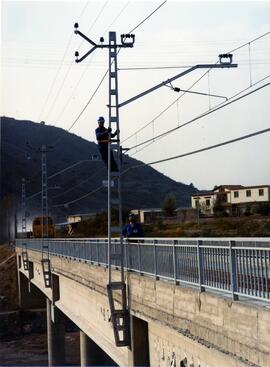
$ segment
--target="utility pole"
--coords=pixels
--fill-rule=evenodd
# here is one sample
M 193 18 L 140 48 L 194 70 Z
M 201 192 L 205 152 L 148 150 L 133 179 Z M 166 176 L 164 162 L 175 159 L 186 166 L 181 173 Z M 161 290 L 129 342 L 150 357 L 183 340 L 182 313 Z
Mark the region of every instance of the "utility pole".
M 92 47 L 87 53 L 80 57 L 78 51 L 75 52 L 76 62 L 78 63 L 82 61 L 94 51 L 98 48 L 109 48 L 109 125 L 110 129 L 114 123 L 117 131 L 117 139 L 111 141 L 109 133 L 108 150 L 108 261 L 109 279 L 107 287 L 108 294 L 116 345 L 119 346 L 126 346 L 130 344 L 129 315 L 127 304 L 126 284 L 124 280 L 123 249 L 122 222 L 121 176 L 122 153 L 122 149 L 120 145 L 119 120 L 119 108 L 128 104 L 164 86 L 169 86 L 179 93 L 180 89 L 172 87 L 172 82 L 177 79 L 197 69 L 210 68 L 226 68 L 237 67 L 237 64 L 232 64 L 232 54 L 223 54 L 219 55 L 220 64 L 202 64 L 196 65 L 173 77 L 156 85 L 149 89 L 121 103 L 118 100 L 118 78 L 117 59 L 118 49 L 123 48 L 133 47 L 136 37 L 132 34 L 121 34 L 121 44 L 117 44 L 116 32 L 109 32 L 109 43 L 104 45 L 104 38 L 100 37 L 100 44 L 97 44 L 77 29 L 80 26 L 75 22 L 75 34 L 77 34 L 90 43 Z M 115 227 L 111 227 L 111 211 L 113 203 L 118 204 L 119 216 L 119 226 Z M 111 172 L 111 148 L 116 152 L 119 172 L 117 173 Z M 120 280 L 116 281 L 112 279 L 112 261 L 114 266 L 120 263 L 121 273 Z M 115 246 L 113 251 L 111 243 L 112 232 L 119 233 L 120 243 L 120 249 L 116 250 Z M 121 292 L 121 309 L 115 307 L 113 291 Z M 115 182 L 117 185 L 117 193 L 115 198 L 111 197 L 113 193 L 112 186 Z
M 42 258 L 41 260 L 43 272 L 44 282 L 46 288 L 51 288 L 52 284 L 51 273 L 51 269 L 49 249 L 49 244 L 48 239 L 49 235 L 48 230 L 48 199 L 47 176 L 47 156 L 46 158 L 48 147 L 43 144 L 41 148 L 41 163 L 42 179 L 41 186 L 42 184 L 41 197 L 41 203 L 42 215 L 41 220 L 42 252 Z
M 24 270 L 28 271 L 29 269 L 29 265 L 27 247 L 27 242 L 26 240 L 27 236 L 26 225 L 26 197 L 25 180 L 26 179 L 22 178 L 22 182 L 21 199 L 22 222 L 22 228 L 21 226 L 22 233 L 22 237 L 24 240 L 22 244 L 22 254 L 23 264 Z
M 41 260 L 44 282 L 45 288 L 52 288 L 51 269 L 50 260 L 49 245 L 48 236 L 49 238 L 48 223 L 48 198 L 47 175 L 47 153 L 54 147 L 43 144 L 39 149 L 32 146 L 27 142 L 27 146 L 37 153 L 41 152 L 41 213 L 42 211 L 41 218 L 41 230 L 42 252 L 42 256 Z M 40 192 L 31 196 L 32 197 L 36 196 Z
M 75 34 L 79 35 L 93 46 L 85 55 L 80 58 L 78 52 L 75 53 L 77 63 L 81 62 L 97 48 L 107 48 L 109 52 L 109 128 L 115 128 L 117 135 L 116 139 L 111 139 L 109 133 L 108 148 L 108 282 L 107 289 L 111 314 L 111 318 L 114 334 L 116 346 L 130 346 L 130 340 L 129 313 L 127 301 L 127 293 L 124 275 L 124 254 L 122 228 L 123 228 L 122 209 L 121 180 L 122 152 L 120 144 L 119 113 L 118 90 L 118 80 L 117 57 L 120 48 L 132 48 L 136 37 L 132 34 L 121 34 L 121 43 L 117 44 L 116 32 L 109 32 L 109 43 L 104 45 L 104 38 L 101 36 L 99 45 L 94 42 L 78 30 L 78 23 L 75 23 Z M 118 172 L 111 172 L 111 148 L 116 155 L 118 168 Z M 111 226 L 111 213 L 114 206 L 118 209 L 118 226 Z M 120 240 L 120 246 L 112 246 L 111 239 L 113 233 L 118 233 Z M 121 293 L 121 306 L 115 303 L 114 293 Z M 113 273 L 112 267 L 114 265 L 120 266 L 120 277 Z

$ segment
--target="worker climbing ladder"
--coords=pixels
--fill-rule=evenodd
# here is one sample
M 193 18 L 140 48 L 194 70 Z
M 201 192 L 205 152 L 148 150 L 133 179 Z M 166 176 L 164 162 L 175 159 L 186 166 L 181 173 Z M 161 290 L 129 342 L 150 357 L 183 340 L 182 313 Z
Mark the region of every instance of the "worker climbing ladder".
M 118 96 L 118 90 L 117 55 L 120 48 L 133 47 L 135 36 L 130 34 L 121 34 L 121 44 L 117 44 L 116 32 L 109 32 L 109 43 L 105 45 L 103 37 L 100 38 L 101 45 L 98 45 L 78 30 L 78 23 L 75 23 L 75 34 L 78 34 L 93 46 L 85 55 L 79 58 L 79 53 L 75 51 L 76 62 L 81 62 L 97 48 L 109 48 L 109 127 L 117 132 L 115 139 L 112 140 L 109 132 L 108 151 L 108 246 L 108 283 L 107 287 L 111 317 L 116 346 L 130 346 L 129 312 L 127 301 L 127 291 L 124 276 L 124 264 L 123 260 L 124 256 L 122 229 L 122 211 L 121 188 L 121 175 L 122 155 L 120 143 L 119 115 Z M 118 171 L 111 171 L 111 150 L 112 150 L 117 162 Z M 118 218 L 118 222 L 116 226 L 112 226 L 112 209 L 117 208 Z M 118 244 L 112 243 L 112 237 L 115 233 L 119 239 Z M 118 270 L 114 270 L 114 266 L 117 266 Z

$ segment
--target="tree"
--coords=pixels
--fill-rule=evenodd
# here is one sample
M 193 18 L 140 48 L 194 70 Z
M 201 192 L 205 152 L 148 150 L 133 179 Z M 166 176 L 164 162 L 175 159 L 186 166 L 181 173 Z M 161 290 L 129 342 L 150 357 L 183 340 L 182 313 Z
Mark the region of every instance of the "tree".
M 270 203 L 267 203 L 263 202 L 261 203 L 257 203 L 255 207 L 254 208 L 254 212 L 258 214 L 265 215 L 269 215 L 270 213 Z
M 226 209 L 223 202 L 218 195 L 217 197 L 214 204 L 213 211 L 215 216 L 218 217 L 222 217 L 227 216 Z
M 161 207 L 164 212 L 166 216 L 172 216 L 175 214 L 176 204 L 176 199 L 174 195 L 172 194 L 167 194 L 164 199 L 162 203 L 161 202 Z

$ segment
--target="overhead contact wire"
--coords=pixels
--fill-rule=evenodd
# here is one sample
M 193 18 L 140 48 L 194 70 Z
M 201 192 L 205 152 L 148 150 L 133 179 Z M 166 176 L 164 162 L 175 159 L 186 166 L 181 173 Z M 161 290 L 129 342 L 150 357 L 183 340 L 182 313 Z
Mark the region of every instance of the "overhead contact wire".
M 198 116 L 172 129 L 168 130 L 167 131 L 156 136 L 155 137 L 155 142 L 159 139 L 177 130 L 194 122 L 208 115 L 221 109 L 250 95 L 270 85 L 270 83 L 267 83 L 243 95 L 232 100 L 228 100 L 226 103 L 222 102 L 222 105 L 217 106 L 203 113 Z M 153 142 L 153 139 L 149 139 L 136 145 L 135 145 L 128 149 L 130 150 L 146 144 L 150 142 Z M 270 74 L 266 77 L 269 78 Z M 236 96 L 234 96 L 230 98 L 234 98 Z M 263 80 L 267 78 L 263 78 L 262 80 Z M 248 89 L 250 88 L 249 86 Z
M 264 134 L 268 132 L 270 132 L 270 128 L 269 128 L 262 130 L 242 136 L 229 140 L 210 146 L 199 149 L 189 152 L 174 156 L 147 163 L 143 163 L 138 165 L 133 166 L 122 172 L 123 175 L 131 169 L 133 169 L 145 166 L 149 166 L 169 161 L 177 159 L 196 154 L 206 151 L 230 144 L 243 140 L 259 135 Z
M 130 135 L 125 139 L 122 142 L 122 143 L 128 140 L 132 137 L 139 132 L 143 130 L 151 124 L 153 120 L 156 120 L 161 116 L 175 104 L 203 78 L 209 73 L 211 69 L 208 69 L 207 71 L 203 73 L 201 77 L 200 77 L 184 92 L 174 101 L 171 103 L 163 110 L 149 122 L 139 129 Z M 270 34 L 270 32 L 267 32 L 255 38 L 250 41 L 243 44 L 227 52 L 227 53 L 231 53 L 236 51 L 248 45 L 257 41 Z M 218 62 L 217 60 L 216 65 Z

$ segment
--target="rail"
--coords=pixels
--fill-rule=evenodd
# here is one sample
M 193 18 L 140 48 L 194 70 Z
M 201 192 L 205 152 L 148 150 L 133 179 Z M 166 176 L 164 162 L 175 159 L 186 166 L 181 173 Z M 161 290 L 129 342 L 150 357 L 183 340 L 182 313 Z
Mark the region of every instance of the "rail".
M 137 238 L 124 241 L 124 261 L 125 269 L 154 277 L 188 285 L 199 286 L 200 290 L 212 289 L 231 294 L 235 301 L 241 296 L 263 300 L 270 302 L 270 238 L 198 238 L 187 239 L 183 238 Z M 107 238 L 88 238 L 84 239 L 48 239 L 50 254 L 92 264 L 107 266 Z M 27 246 L 28 250 L 42 251 L 42 239 L 27 239 Z M 120 252 L 120 242 L 116 237 L 112 242 L 113 252 Z M 115 268 L 120 267 L 120 260 L 112 260 L 112 264 Z M 16 246 L 21 247 L 25 239 L 16 239 Z

